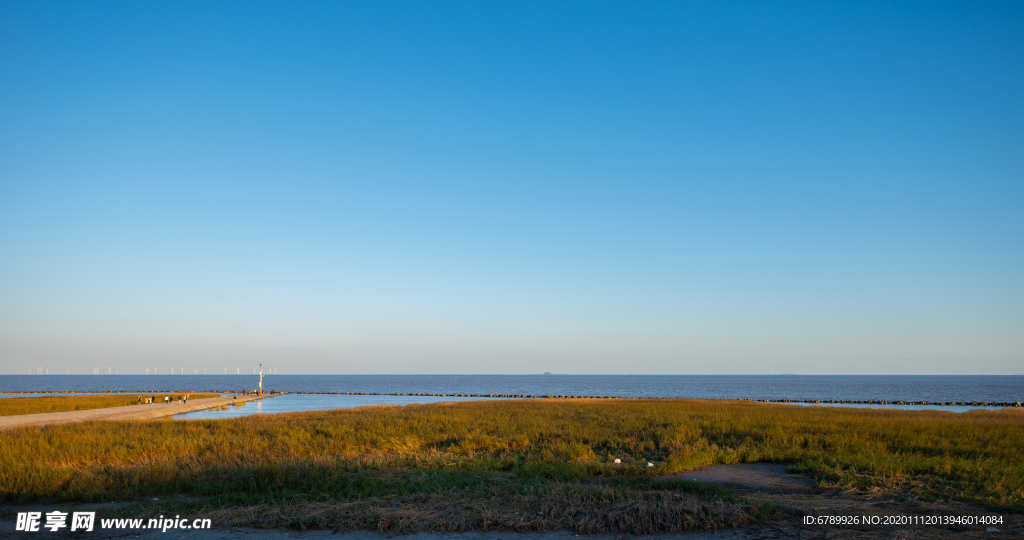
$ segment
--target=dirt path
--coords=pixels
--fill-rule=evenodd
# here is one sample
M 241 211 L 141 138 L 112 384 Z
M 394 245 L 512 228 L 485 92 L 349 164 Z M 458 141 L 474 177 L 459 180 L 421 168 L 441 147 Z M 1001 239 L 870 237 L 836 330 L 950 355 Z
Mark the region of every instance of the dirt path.
M 804 475 L 788 473 L 785 464 L 734 464 L 712 466 L 672 476 L 691 480 L 722 485 L 739 492 L 750 499 L 766 501 L 776 504 L 782 511 L 779 517 L 751 529 L 751 538 L 785 538 L 847 540 L 872 539 L 896 540 L 1024 538 L 1024 516 L 989 511 L 964 503 L 949 501 L 926 502 L 915 498 L 894 498 L 880 491 L 875 492 L 821 487 L 812 479 Z M 885 519 L 928 519 L 937 516 L 1001 516 L 1002 523 L 994 525 L 992 531 L 987 525 L 933 525 L 910 524 L 884 525 Z M 882 525 L 820 525 L 804 523 L 805 517 L 840 516 L 878 518 Z
M 717 465 L 683 473 L 675 476 L 688 480 L 719 484 L 736 489 L 772 493 L 811 492 L 818 490 L 817 482 L 805 475 L 791 474 L 787 472 L 788 465 L 782 464 L 758 463 L 751 464 Z
M 100 420 L 136 420 L 168 417 L 177 414 L 208 409 L 218 406 L 227 405 L 265 398 L 270 396 L 259 397 L 238 395 L 234 396 L 208 398 L 191 400 L 183 405 L 176 402 L 169 404 L 160 403 L 144 405 L 134 405 L 85 410 L 10 416 L 0 416 L 0 430 L 20 427 L 72 423 Z
M 396 540 L 583 540 L 596 537 L 588 535 L 578 535 L 569 531 L 556 531 L 540 533 L 523 533 L 488 531 L 456 533 L 417 533 L 405 535 L 384 534 L 368 531 L 335 532 L 330 530 L 302 531 L 247 529 L 178 530 L 170 529 L 165 533 L 158 530 L 128 531 L 98 531 L 80 533 L 52 533 L 46 528 L 34 533 L 14 532 L 14 521 L 0 521 L 0 537 L 11 538 L 80 538 L 85 540 L 107 538 L 129 538 L 146 540 L 184 538 L 195 540 L 383 540 L 391 539 Z M 765 538 L 748 529 L 739 530 L 695 531 L 680 534 L 639 536 L 617 534 L 599 536 L 603 540 L 621 539 L 626 540 L 746 540 L 759 540 Z

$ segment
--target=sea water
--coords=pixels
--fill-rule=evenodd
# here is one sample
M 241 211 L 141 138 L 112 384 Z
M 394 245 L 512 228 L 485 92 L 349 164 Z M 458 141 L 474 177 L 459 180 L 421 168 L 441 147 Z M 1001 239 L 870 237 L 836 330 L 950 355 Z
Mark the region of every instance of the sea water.
M 812 401 L 816 400 L 966 402 L 1024 402 L 1024 376 L 926 376 L 852 375 L 836 376 L 814 375 L 264 375 L 263 389 L 284 392 L 391 394 L 498 394 L 732 399 Z M 164 392 L 228 392 L 254 389 L 258 385 L 259 375 L 7 375 L 0 378 L 0 392 L 74 392 L 91 393 L 114 392 L 141 393 Z M 465 398 L 424 396 L 340 395 L 302 396 L 293 394 L 273 398 L 251 408 L 241 407 L 237 411 L 276 412 L 351 407 L 374 404 L 402 404 L 460 400 Z M 970 407 L 897 406 L 886 405 L 891 408 L 938 408 L 944 410 L 966 410 Z
M 263 389 L 286 392 L 438 393 L 554 395 L 731 399 L 847 400 L 1004 402 L 1024 400 L 1024 376 L 930 376 L 846 375 L 834 376 L 812 375 L 264 375 Z M 183 391 L 195 392 L 252 390 L 258 385 L 259 375 L 8 375 L 0 376 L 0 392 L 81 392 L 85 393 Z

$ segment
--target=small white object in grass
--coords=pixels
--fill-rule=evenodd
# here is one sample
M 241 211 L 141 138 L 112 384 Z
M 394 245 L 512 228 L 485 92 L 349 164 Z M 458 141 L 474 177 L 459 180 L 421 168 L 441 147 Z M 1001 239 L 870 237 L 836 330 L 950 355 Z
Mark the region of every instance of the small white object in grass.
M 621 464 L 621 459 L 616 458 L 614 461 L 615 464 Z
M 647 465 L 648 468 L 650 468 L 654 467 L 654 464 L 652 462 L 648 462 Z

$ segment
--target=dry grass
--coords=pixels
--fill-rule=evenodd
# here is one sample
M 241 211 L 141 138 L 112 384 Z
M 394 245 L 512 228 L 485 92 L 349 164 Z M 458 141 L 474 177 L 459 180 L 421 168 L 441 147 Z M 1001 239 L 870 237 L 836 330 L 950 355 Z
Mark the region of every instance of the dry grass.
M 556 530 L 572 530 L 580 534 L 613 533 L 646 534 L 682 532 L 687 530 L 733 528 L 751 524 L 765 516 L 765 506 L 728 499 L 700 497 L 674 486 L 582 485 L 571 483 L 553 483 L 527 488 L 526 492 L 518 491 L 523 485 L 498 476 L 485 494 L 447 491 L 397 497 L 371 497 L 345 501 L 297 501 L 266 503 L 240 507 L 224 507 L 202 514 L 222 526 L 246 526 L 264 528 L 280 528 L 352 530 L 366 529 L 389 533 L 440 532 L 460 532 L 474 530 L 537 532 Z
M 149 397 L 156 396 L 157 400 L 162 400 L 166 396 L 171 396 L 174 400 L 183 393 L 174 394 L 131 394 L 109 395 L 59 396 L 25 397 L 0 398 L 0 416 L 5 416 L 72 411 L 136 405 L 138 396 Z M 207 393 L 203 394 L 191 394 L 190 399 L 196 399 L 219 396 L 220 394 Z
M 504 489 L 499 497 L 485 488 L 493 481 L 516 481 L 516 490 L 590 481 L 595 478 L 634 480 L 715 463 L 783 462 L 808 473 L 825 485 L 881 490 L 931 500 L 959 500 L 1020 514 L 1024 507 L 1024 413 L 1014 410 L 961 413 L 785 406 L 740 402 L 681 400 L 533 400 L 398 406 L 254 416 L 228 420 L 104 422 L 12 430 L 0 439 L 0 499 L 7 502 L 124 500 L 180 494 L 212 498 L 219 507 L 255 507 L 297 500 L 333 505 L 440 495 L 453 500 L 504 501 L 513 493 Z

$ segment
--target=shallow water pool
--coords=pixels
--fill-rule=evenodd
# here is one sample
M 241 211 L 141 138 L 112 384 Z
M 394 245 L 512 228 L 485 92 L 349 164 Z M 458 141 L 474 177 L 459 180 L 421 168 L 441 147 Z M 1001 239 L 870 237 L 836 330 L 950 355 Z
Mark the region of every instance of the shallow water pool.
M 174 419 L 210 419 L 231 418 L 256 414 L 265 414 L 350 408 L 372 405 L 401 405 L 446 402 L 479 401 L 492 401 L 500 398 L 483 398 L 416 396 L 349 395 L 299 394 L 283 394 L 237 405 L 230 405 L 218 408 L 175 415 Z

